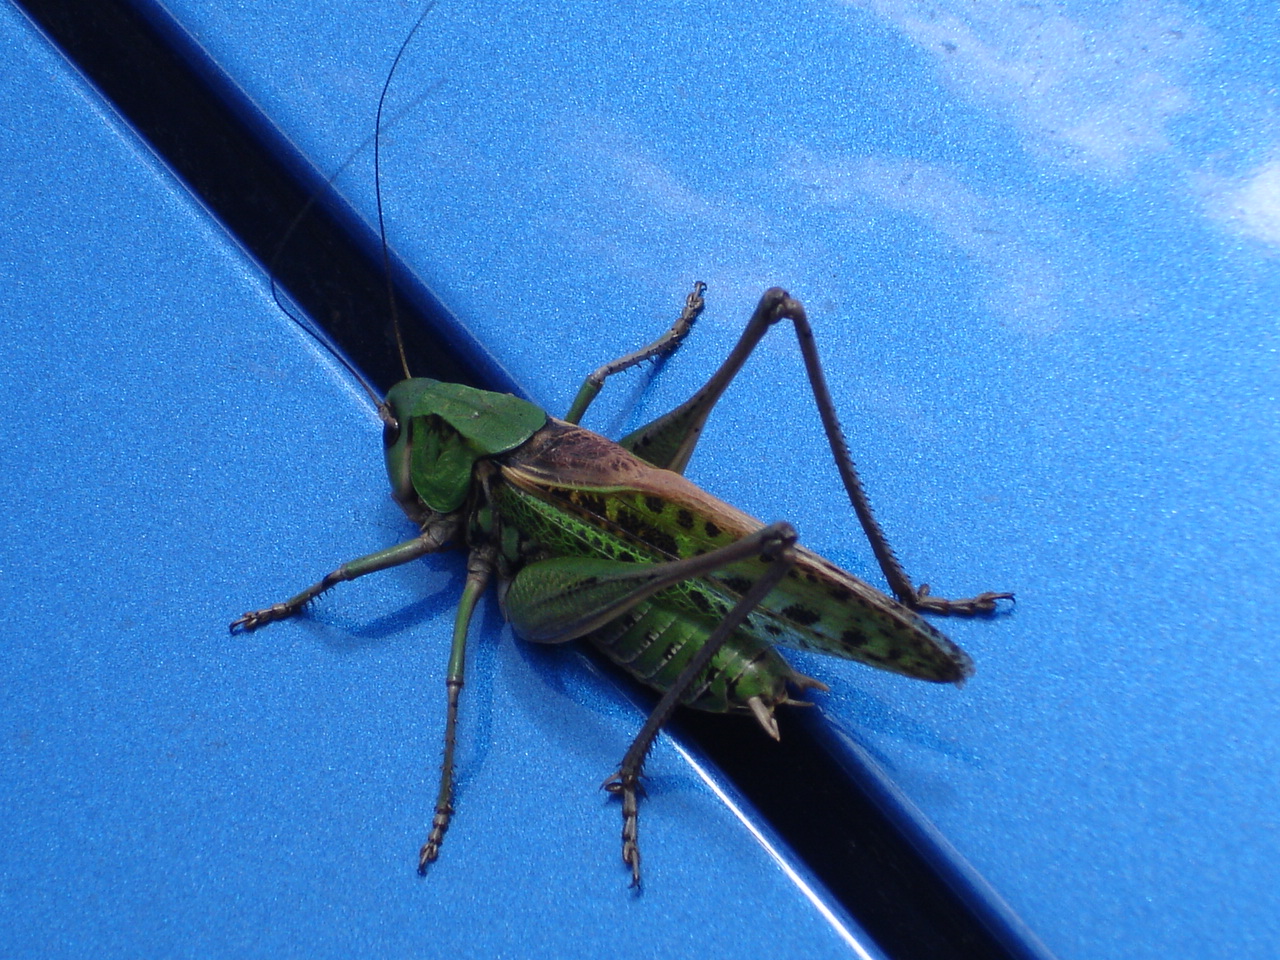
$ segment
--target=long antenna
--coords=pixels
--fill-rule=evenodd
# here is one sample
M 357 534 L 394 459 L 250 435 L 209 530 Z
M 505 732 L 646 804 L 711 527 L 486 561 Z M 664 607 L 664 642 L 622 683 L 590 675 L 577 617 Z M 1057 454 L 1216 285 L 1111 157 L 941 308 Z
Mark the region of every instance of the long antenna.
M 412 377 L 408 366 L 392 278 L 388 244 L 385 226 L 381 185 L 381 121 L 385 102 L 398 65 L 414 37 L 435 5 L 435 0 L 431 0 L 423 9 L 413 27 L 402 43 L 387 74 L 379 100 L 375 120 L 374 143 L 374 162 L 375 196 L 384 273 L 388 302 L 401 364 L 406 380 Z
M 379 98 L 373 134 L 358 146 L 327 181 L 331 185 L 355 160 L 372 139 L 374 150 L 375 191 L 384 280 L 401 365 L 406 377 L 410 377 L 390 268 L 390 260 L 384 220 L 381 187 L 380 140 L 384 109 L 392 78 L 409 45 L 435 4 L 434 0 L 425 6 L 398 50 L 387 76 Z M 281 296 L 281 289 L 277 279 L 277 265 L 293 236 L 319 199 L 318 193 L 313 192 L 291 221 L 277 244 L 268 269 L 272 296 L 278 307 L 332 355 L 357 381 L 370 399 L 384 423 L 395 423 L 389 409 L 376 390 L 326 333 L 307 317 L 305 312 L 295 312 Z M 393 122 L 412 111 L 429 93 L 429 89 L 405 107 Z
M 345 355 L 325 332 L 307 317 L 305 311 L 295 313 L 280 297 L 280 288 L 274 273 L 274 269 L 270 269 L 270 278 L 272 295 L 277 307 L 335 358 L 359 383 L 377 410 L 380 418 L 386 423 L 389 415 L 385 402 L 361 372 Z
M 273 300 L 279 309 L 334 357 L 359 383 L 379 412 L 379 416 L 385 421 L 383 400 L 365 377 L 336 345 L 326 332 L 309 319 L 304 309 L 295 313 L 281 297 L 281 287 L 276 276 L 280 258 L 289 240 L 316 201 L 314 193 L 295 217 L 283 235 L 267 268 Z

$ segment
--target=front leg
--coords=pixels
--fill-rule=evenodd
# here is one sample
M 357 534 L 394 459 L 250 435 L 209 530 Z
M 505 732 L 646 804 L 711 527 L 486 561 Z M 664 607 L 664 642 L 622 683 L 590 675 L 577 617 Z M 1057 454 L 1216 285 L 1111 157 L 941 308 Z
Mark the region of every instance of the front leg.
M 308 602 L 339 583 L 406 563 L 430 553 L 442 550 L 453 540 L 457 529 L 457 521 L 452 517 L 443 517 L 428 523 L 420 536 L 386 549 L 358 558 L 343 565 L 328 574 L 324 578 L 288 600 L 259 610 L 247 612 L 230 624 L 231 633 L 241 630 L 249 632 L 274 621 L 285 619 L 298 613 Z
M 688 334 L 704 306 L 702 295 L 706 285 L 699 281 L 694 284 L 693 291 L 687 296 L 685 305 L 680 315 L 669 330 L 651 344 L 604 365 L 594 371 L 585 379 L 564 420 L 577 425 L 589 406 L 598 395 L 608 377 L 651 359 L 662 359 L 675 351 Z

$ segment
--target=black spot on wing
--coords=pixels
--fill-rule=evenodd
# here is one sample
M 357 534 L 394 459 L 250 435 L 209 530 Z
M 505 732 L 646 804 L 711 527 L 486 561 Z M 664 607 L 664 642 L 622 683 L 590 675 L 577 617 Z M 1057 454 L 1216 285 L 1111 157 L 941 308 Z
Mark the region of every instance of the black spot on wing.
M 614 518 L 618 527 L 637 540 L 650 545 L 669 556 L 678 556 L 678 546 L 674 537 L 658 529 L 630 509 L 619 507 Z
M 783 609 L 780 614 L 790 620 L 803 626 L 811 626 L 819 621 L 821 617 L 819 613 L 801 604 L 794 604 Z
M 852 648 L 859 649 L 868 644 L 869 639 L 862 631 L 855 628 L 849 627 L 842 631 L 841 636 L 841 641 L 848 646 Z
M 679 556 L 679 551 L 677 541 L 667 533 L 655 529 L 651 529 L 646 538 L 647 542 L 651 544 L 661 551 L 670 556 Z

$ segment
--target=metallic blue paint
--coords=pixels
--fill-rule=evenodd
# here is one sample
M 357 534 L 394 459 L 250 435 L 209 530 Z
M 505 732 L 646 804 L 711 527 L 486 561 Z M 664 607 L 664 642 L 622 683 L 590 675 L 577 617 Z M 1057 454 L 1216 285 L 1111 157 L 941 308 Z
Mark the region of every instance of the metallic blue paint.
M 1280 948 L 1280 836 L 1273 811 L 1278 765 L 1274 625 L 1264 602 L 1280 560 L 1275 303 L 1280 302 L 1280 198 L 1271 4 L 1239 3 L 1218 12 L 1159 0 L 1051 5 L 867 0 L 861 3 L 600 5 L 441 3 L 397 82 L 385 166 L 392 243 L 500 366 L 551 411 L 563 411 L 585 370 L 662 328 L 695 278 L 709 282 L 708 310 L 688 344 L 646 387 L 619 388 L 588 424 L 615 434 L 686 395 L 732 342 L 762 289 L 780 283 L 806 301 L 853 449 L 882 522 L 911 573 L 946 594 L 1016 589 L 1018 608 L 996 622 L 945 624 L 979 666 L 965 690 L 938 689 L 829 660 L 801 664 L 834 687 L 821 703 L 834 737 L 879 766 L 904 815 L 939 830 L 981 894 L 997 898 L 1059 957 L 1272 957 Z M 217 683 L 255 676 L 254 711 L 291 696 L 312 698 L 284 752 L 310 757 L 330 799 L 299 794 L 327 824 L 312 853 L 336 858 L 367 819 L 397 810 L 410 837 L 421 798 L 396 777 L 370 773 L 386 801 L 332 799 L 352 787 L 351 772 L 387 764 L 372 726 L 413 716 L 414 735 L 387 734 L 409 772 L 434 755 L 436 645 L 402 621 L 443 629 L 451 591 L 443 586 L 355 651 L 349 638 L 421 585 L 416 571 L 374 593 L 346 589 L 308 623 L 254 639 Z M 416 14 L 400 3 L 166 4 L 208 62 L 231 77 L 324 178 L 356 152 L 339 185 L 358 211 L 372 210 L 368 134 L 384 69 Z M 793 346 L 779 330 L 726 398 L 689 472 L 703 486 L 765 519 L 790 518 L 808 544 L 878 583 L 824 454 Z M 478 680 L 462 809 L 440 868 L 519 917 L 502 929 L 518 937 L 531 910 L 485 877 L 468 845 L 497 842 L 465 816 L 505 823 L 506 805 L 478 805 L 509 747 L 493 739 L 505 715 Z M 634 719 L 609 711 L 611 736 L 552 719 L 581 696 L 511 696 L 521 731 L 557 744 L 529 767 L 529 791 L 583 788 L 558 754 L 624 736 Z M 679 842 L 688 779 L 669 751 L 650 768 L 665 789 L 643 820 L 653 889 L 709 841 Z M 571 887 L 645 943 L 651 928 L 618 903 L 590 802 L 574 794 L 556 815 L 578 818 L 563 851 L 594 878 Z M 263 495 L 252 521 L 282 537 L 312 520 L 319 558 L 386 543 L 365 519 L 342 532 L 323 502 L 272 520 L 289 498 Z M 207 552 L 270 567 L 232 575 L 246 606 L 300 584 L 291 547 L 270 562 L 259 539 Z M 369 682 L 333 672 L 376 668 L 414 690 L 410 713 L 358 703 Z M 137 642 L 203 670 L 227 653 L 216 640 L 202 656 L 144 623 Z M 275 895 L 325 901 L 312 871 L 280 875 Z M 306 433 L 280 462 L 336 471 Z M 352 485 L 329 504 L 377 503 L 373 479 L 353 466 Z M 533 662 L 531 653 L 501 645 L 490 685 Z M 304 744 L 340 721 L 353 725 L 321 761 Z M 174 718 L 166 728 L 194 749 L 208 720 Z M 256 387 L 237 423 L 273 408 Z M 405 668 L 405 636 L 422 645 L 422 671 Z M 228 767 L 246 778 L 268 761 L 250 753 Z M 537 667 L 543 686 L 591 681 Z M 327 908 L 350 924 L 353 901 L 337 897 Z M 92 850 L 93 821 L 84 821 L 75 848 Z M 240 818 L 231 811 L 212 822 L 231 837 Z M 238 476 L 261 464 L 246 441 Z M 275 648 L 299 659 L 282 679 Z

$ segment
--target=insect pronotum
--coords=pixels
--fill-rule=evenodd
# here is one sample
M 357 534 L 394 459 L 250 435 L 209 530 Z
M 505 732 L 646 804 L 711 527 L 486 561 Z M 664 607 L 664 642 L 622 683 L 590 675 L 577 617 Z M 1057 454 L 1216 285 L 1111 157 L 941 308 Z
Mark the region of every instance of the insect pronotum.
M 696 283 L 673 327 L 651 345 L 598 368 L 588 376 L 563 420 L 520 398 L 408 375 L 378 402 L 392 496 L 421 531 L 412 539 L 344 564 L 287 601 L 244 614 L 230 628 L 250 630 L 293 615 L 333 585 L 451 548 L 467 551 L 467 575 L 456 614 L 448 668 L 444 752 L 434 818 L 418 859 L 421 872 L 437 857 L 453 812 L 454 754 L 468 627 L 477 600 L 495 579 L 503 612 L 520 638 L 544 644 L 584 639 L 662 697 L 604 787 L 622 798 L 622 858 L 639 884 L 638 803 L 644 760 L 662 726 L 679 704 L 706 711 L 750 713 L 770 737 L 779 738 L 775 707 L 797 702 L 790 694 L 826 686 L 792 668 L 775 648 L 781 645 L 838 656 L 922 680 L 961 684 L 973 671 L 971 659 L 918 613 L 965 615 L 992 613 L 1010 593 L 986 592 L 964 600 L 945 600 L 909 579 L 874 517 L 843 437 L 804 308 L 780 287 L 765 291 L 734 350 L 702 388 L 680 406 L 615 443 L 577 424 L 610 376 L 677 349 L 703 309 L 705 284 Z M 799 545 L 789 523 L 763 524 L 698 488 L 682 476 L 713 407 L 769 328 L 785 319 L 794 326 L 810 385 L 841 480 L 892 592 L 893 598 Z

